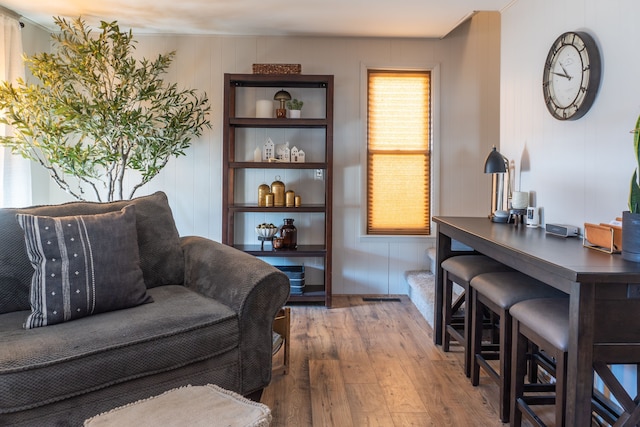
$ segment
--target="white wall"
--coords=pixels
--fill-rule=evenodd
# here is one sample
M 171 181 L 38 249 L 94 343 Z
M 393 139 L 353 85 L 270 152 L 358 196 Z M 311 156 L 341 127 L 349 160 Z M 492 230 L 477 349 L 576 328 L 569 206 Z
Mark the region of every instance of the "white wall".
M 565 223 L 583 227 L 584 222 L 607 222 L 627 210 L 629 182 L 634 168 L 632 130 L 640 112 L 638 68 L 640 64 L 637 48 L 640 38 L 637 17 L 640 13 L 640 3 L 636 0 L 613 0 L 604 2 L 593 0 L 518 0 L 502 13 L 501 59 L 501 151 L 507 158 L 514 159 L 519 170 L 523 153 L 528 156 L 529 170 L 522 172 L 521 185 L 523 191 L 536 191 L 537 205 L 543 207 L 546 222 Z M 552 118 L 544 105 L 541 86 L 543 66 L 549 48 L 557 36 L 565 31 L 588 31 L 595 39 L 602 55 L 603 71 L 599 93 L 590 111 L 578 121 L 559 121 Z
M 49 35 L 45 30 L 27 20 L 21 20 L 25 25 L 21 31 L 24 51 L 26 55 L 31 56 L 38 53 L 44 52 L 48 52 L 50 48 Z M 32 183 L 31 181 L 32 200 L 34 204 L 48 203 L 49 199 L 49 182 L 48 175 L 45 169 L 35 163 L 31 165 Z M 28 82 L 32 82 L 33 78 L 31 74 L 27 69 L 25 74 L 25 78 Z
M 636 0 L 518 0 L 502 14 L 501 69 L 501 152 L 511 159 L 515 159 L 518 169 L 523 152 L 527 153 L 529 166 L 522 174 L 522 190 L 536 192 L 537 204 L 545 209 L 546 222 L 569 223 L 583 228 L 584 222 L 607 222 L 627 210 L 629 184 L 635 165 L 631 131 L 640 113 L 638 68 L 640 64 L 637 48 L 640 38 L 637 18 L 640 14 L 640 3 Z M 587 31 L 596 39 L 602 57 L 603 71 L 599 93 L 590 111 L 578 121 L 557 121 L 550 116 L 543 102 L 541 82 L 544 62 L 550 45 L 563 31 Z M 613 366 L 614 373 L 632 396 L 636 395 L 636 377 L 635 366 Z M 603 387 L 598 380 L 596 386 Z
M 165 170 L 141 191 L 140 195 L 163 189 L 168 195 L 181 235 L 197 234 L 219 240 L 221 236 L 222 83 L 224 73 L 251 73 L 253 63 L 300 63 L 305 74 L 333 74 L 335 78 L 333 288 L 335 294 L 404 294 L 408 292 L 404 271 L 427 268 L 426 249 L 435 243 L 429 238 L 362 239 L 361 226 L 363 196 L 361 182 L 365 160 L 362 156 L 365 139 L 361 104 L 364 99 L 361 71 L 363 66 L 439 68 L 438 122 L 434 123 L 439 136 L 434 149 L 437 158 L 435 182 L 439 184 L 439 197 L 435 200 L 436 214 L 461 215 L 485 215 L 489 209 L 489 180 L 481 171 L 484 159 L 499 137 L 499 39 L 500 17 L 498 13 L 480 13 L 454 31 L 445 40 L 269 37 L 143 36 L 136 36 L 138 55 L 150 57 L 176 49 L 177 55 L 167 79 L 182 85 L 206 91 L 212 103 L 211 129 L 187 151 L 187 156 L 172 160 Z M 47 180 L 50 190 L 49 198 L 40 203 L 51 203 L 69 199 Z

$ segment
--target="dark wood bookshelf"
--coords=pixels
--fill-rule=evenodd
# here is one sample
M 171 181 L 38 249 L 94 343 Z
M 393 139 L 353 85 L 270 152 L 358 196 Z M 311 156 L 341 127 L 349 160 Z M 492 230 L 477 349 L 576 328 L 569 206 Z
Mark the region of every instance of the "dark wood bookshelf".
M 223 133 L 223 209 L 222 242 L 252 255 L 265 258 L 274 257 L 295 259 L 306 257 L 323 259 L 324 267 L 324 284 L 305 284 L 305 292 L 301 295 L 291 295 L 289 302 L 322 302 L 326 307 L 331 307 L 332 247 L 332 194 L 333 172 L 333 129 L 334 79 L 332 75 L 313 75 L 295 74 L 289 75 L 225 74 L 224 80 Z M 234 185 L 237 172 L 248 169 L 320 169 L 324 171 L 324 204 L 304 204 L 300 207 L 260 207 L 255 204 L 235 203 L 236 195 Z M 324 162 L 310 162 L 300 163 L 235 161 L 236 130 L 241 128 L 324 129 Z M 273 250 L 270 243 L 263 245 L 234 241 L 234 228 L 237 215 L 258 212 L 301 213 L 324 213 L 324 240 L 321 244 L 301 245 L 295 250 Z M 325 113 L 323 118 L 260 118 L 236 116 L 236 100 L 239 95 L 237 89 L 246 87 L 287 88 L 302 88 L 323 89 L 325 98 Z
M 299 207 L 260 207 L 256 205 L 240 204 L 242 205 L 237 205 L 229 206 L 228 210 L 232 212 L 270 212 L 293 213 L 320 213 L 325 212 L 326 208 L 325 205 L 303 205 Z
M 229 168 L 239 169 L 243 168 L 245 169 L 249 169 L 253 168 L 258 169 L 281 169 L 285 168 L 290 169 L 326 169 L 328 166 L 328 164 L 323 162 L 287 163 L 281 162 L 238 162 L 233 161 L 229 162 Z
M 265 243 L 263 250 L 260 244 L 245 244 L 233 245 L 235 248 L 256 256 L 265 257 L 322 257 L 326 255 L 327 251 L 325 245 L 301 245 L 296 249 L 271 249 L 271 243 Z
M 304 119 L 306 118 L 295 119 L 283 118 L 279 119 L 263 118 L 229 118 L 229 124 L 238 128 L 254 128 L 258 127 L 263 128 L 323 128 L 327 126 L 328 120 L 324 119 Z

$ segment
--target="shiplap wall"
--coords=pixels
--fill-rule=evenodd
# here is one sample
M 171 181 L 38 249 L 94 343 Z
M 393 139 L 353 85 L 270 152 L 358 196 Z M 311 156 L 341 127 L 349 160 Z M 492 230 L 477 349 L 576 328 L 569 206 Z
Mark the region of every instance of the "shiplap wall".
M 408 289 L 404 276 L 405 271 L 427 268 L 426 249 L 434 245 L 433 238 L 367 238 L 362 235 L 365 131 L 361 105 L 365 99 L 362 67 L 437 68 L 439 76 L 434 93 L 438 94 L 435 104 L 435 184 L 434 214 L 461 215 L 485 215 L 489 209 L 489 179 L 482 172 L 483 163 L 492 145 L 499 142 L 499 56 L 500 14 L 482 11 L 441 40 L 368 38 L 153 36 L 135 35 L 138 55 L 151 58 L 160 53 L 176 50 L 177 54 L 167 80 L 206 91 L 212 103 L 211 129 L 187 151 L 187 155 L 173 160 L 139 195 L 161 190 L 168 194 L 179 230 L 182 235 L 196 234 L 219 240 L 221 235 L 222 86 L 224 73 L 251 73 L 253 63 L 300 63 L 305 74 L 333 74 L 335 78 L 333 265 L 333 291 L 337 294 L 406 294 Z M 39 189 L 49 188 L 35 203 L 54 203 L 70 199 L 39 172 L 35 172 Z M 264 181 L 270 183 L 274 178 L 265 175 Z
M 547 222 L 568 223 L 583 228 L 583 222 L 607 222 L 627 210 L 629 183 L 635 164 L 631 131 L 634 127 L 640 111 L 638 70 L 640 62 L 636 47 L 640 41 L 640 29 L 636 22 L 640 12 L 640 3 L 636 0 L 613 0 L 605 2 L 594 0 L 518 0 L 502 13 L 501 58 L 501 153 L 515 161 L 523 190 L 536 192 L 537 206 L 542 207 Z M 541 82 L 544 61 L 551 43 L 564 31 L 587 31 L 596 39 L 602 58 L 602 78 L 598 96 L 589 112 L 578 121 L 557 121 L 550 116 L 543 102 Z M 616 365 L 613 370 L 632 397 L 636 395 L 636 366 Z
M 37 53 L 49 51 L 50 47 L 49 34 L 41 28 L 32 24 L 28 21 L 23 21 L 25 25 L 21 32 L 23 44 L 23 48 L 26 54 L 30 56 Z M 31 167 L 32 180 L 30 189 L 25 188 L 25 191 L 32 191 L 32 200 L 34 204 L 41 204 L 49 202 L 50 182 L 48 175 L 45 169 L 33 163 Z M 25 77 L 28 81 L 32 79 L 30 72 L 26 69 Z
M 627 209 L 629 183 L 634 168 L 633 139 L 630 133 L 640 112 L 640 81 L 637 70 L 640 65 L 640 57 L 634 51 L 640 40 L 640 31 L 636 18 L 640 12 L 640 3 L 636 0 L 615 0 L 604 2 L 592 0 L 518 0 L 502 13 L 501 87 L 501 148 L 504 155 L 515 161 L 517 181 L 523 191 L 535 192 L 537 205 L 542 208 L 546 222 L 565 223 L 583 228 L 584 222 L 608 222 Z M 599 93 L 590 111 L 581 119 L 574 121 L 558 121 L 551 117 L 544 104 L 541 85 L 543 66 L 548 50 L 555 39 L 565 31 L 586 31 L 595 38 L 602 57 L 602 78 Z

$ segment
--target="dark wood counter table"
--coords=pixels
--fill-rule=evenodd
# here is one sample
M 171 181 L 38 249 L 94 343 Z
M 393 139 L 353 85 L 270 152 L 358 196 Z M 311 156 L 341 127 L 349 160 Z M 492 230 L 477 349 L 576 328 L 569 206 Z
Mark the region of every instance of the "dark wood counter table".
M 441 262 L 458 253 L 451 248 L 452 240 L 458 241 L 479 252 L 570 294 L 570 343 L 568 359 L 567 409 L 567 426 L 587 426 L 591 424 L 591 401 L 594 368 L 624 407 L 625 413 L 621 419 L 628 418 L 628 423 L 620 425 L 635 425 L 640 417 L 640 411 L 606 367 L 606 364 L 640 363 L 640 264 L 623 260 L 620 255 L 612 255 L 583 247 L 581 238 L 564 238 L 546 234 L 542 228 L 530 228 L 520 225 L 493 223 L 487 218 L 467 217 L 433 217 L 437 227 L 437 262 L 435 299 L 434 340 L 436 344 L 442 344 L 442 316 L 443 290 Z

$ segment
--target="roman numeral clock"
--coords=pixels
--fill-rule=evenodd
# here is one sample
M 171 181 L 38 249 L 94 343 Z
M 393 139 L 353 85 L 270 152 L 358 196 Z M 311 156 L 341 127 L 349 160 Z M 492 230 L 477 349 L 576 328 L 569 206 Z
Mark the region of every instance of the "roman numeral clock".
M 576 120 L 585 115 L 594 102 L 600 82 L 601 74 L 601 58 L 597 45 L 592 37 L 584 32 L 565 32 L 556 39 L 552 45 L 545 61 L 542 84 L 545 104 L 553 117 L 559 120 Z

